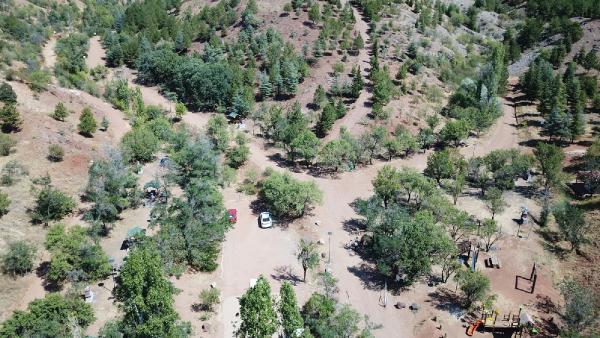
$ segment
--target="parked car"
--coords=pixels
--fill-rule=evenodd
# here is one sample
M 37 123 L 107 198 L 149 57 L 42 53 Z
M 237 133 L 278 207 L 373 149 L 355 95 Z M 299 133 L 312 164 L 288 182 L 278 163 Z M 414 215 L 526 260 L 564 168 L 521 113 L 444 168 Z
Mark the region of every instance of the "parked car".
M 269 212 L 261 212 L 260 217 L 259 215 L 260 227 L 263 228 L 268 228 L 272 227 L 272 220 L 271 216 Z
M 237 209 L 228 209 L 228 218 L 231 223 L 236 223 L 237 221 Z

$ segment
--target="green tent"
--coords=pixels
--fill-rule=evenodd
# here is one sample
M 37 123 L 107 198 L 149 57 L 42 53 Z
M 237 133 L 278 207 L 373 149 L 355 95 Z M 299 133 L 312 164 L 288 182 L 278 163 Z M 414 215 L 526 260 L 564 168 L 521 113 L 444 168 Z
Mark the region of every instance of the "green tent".
M 127 238 L 137 237 L 141 235 L 145 235 L 146 230 L 139 227 L 140 226 L 136 226 L 129 229 L 128 228 L 127 234 Z

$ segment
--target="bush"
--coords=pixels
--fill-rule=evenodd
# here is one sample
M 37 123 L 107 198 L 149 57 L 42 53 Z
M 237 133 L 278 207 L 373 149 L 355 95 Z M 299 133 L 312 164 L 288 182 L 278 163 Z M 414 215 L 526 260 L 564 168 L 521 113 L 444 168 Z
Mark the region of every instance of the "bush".
M 9 244 L 8 252 L 2 257 L 3 271 L 12 275 L 24 275 L 33 269 L 34 259 L 35 259 L 36 249 L 25 241 L 20 241 Z
M 11 201 L 6 193 L 0 192 L 0 217 L 1 217 L 5 215 L 9 212 L 9 208 L 11 203 Z
M 488 277 L 479 271 L 473 272 L 469 270 L 464 270 L 456 275 L 456 278 L 464 295 L 465 299 L 465 305 L 470 308 L 475 302 L 484 300 L 488 294 L 490 290 L 490 281 Z
M 58 162 L 62 161 L 64 156 L 64 152 L 63 148 L 59 145 L 58 144 L 54 144 L 49 146 L 48 153 L 48 159 L 53 162 Z
M 294 218 L 303 216 L 307 208 L 312 204 L 316 204 L 321 203 L 323 194 L 314 181 L 309 182 L 305 182 L 294 179 L 289 173 L 281 173 L 273 172 L 264 180 L 261 192 L 261 196 L 266 204 L 275 215 Z
M 74 199 L 63 192 L 53 187 L 49 184 L 46 184 L 39 192 L 36 198 L 36 204 L 32 212 L 32 221 L 43 223 L 46 225 L 51 221 L 56 221 L 60 220 L 70 213 L 75 208 L 76 204 Z
M 101 122 L 101 125 L 102 131 L 107 131 L 109 126 L 109 121 L 107 117 L 105 116 L 104 116 Z
M 22 120 L 19 113 L 16 108 L 16 104 L 12 103 L 4 105 L 0 111 L 0 115 L 1 125 L 2 131 L 7 133 L 20 130 L 22 124 Z
M 6 163 L 1 172 L 0 183 L 5 186 L 9 186 L 16 182 L 18 178 L 16 177 L 21 176 L 28 175 L 28 170 L 21 164 L 17 160 L 13 160 Z
M 66 117 L 67 117 L 69 113 L 67 109 L 63 103 L 59 102 L 55 107 L 54 111 L 51 115 L 52 118 L 59 121 L 64 121 Z
M 89 107 L 85 107 L 82 112 L 80 116 L 78 128 L 79 132 L 83 135 L 88 137 L 92 137 L 97 128 L 97 123 Z
M 37 299 L 30 303 L 26 311 L 17 311 L 9 319 L 5 321 L 0 329 L 0 337 L 20 337 L 25 335 L 31 337 L 55 337 L 59 336 L 68 337 L 76 335 L 71 331 L 80 328 L 84 331 L 95 319 L 93 310 L 91 305 L 78 298 L 66 298 L 57 293 L 52 293 L 41 299 Z
M 152 160 L 156 151 L 158 150 L 160 143 L 158 137 L 148 128 L 144 126 L 140 127 L 137 127 L 126 133 L 122 140 L 121 145 L 125 158 L 131 162 L 139 161 L 142 162 L 147 162 Z
M 88 230 L 79 226 L 71 227 L 68 231 L 63 224 L 56 224 L 51 227 L 46 236 L 45 243 L 46 249 L 52 253 L 49 270 L 46 276 L 48 281 L 59 285 L 68 279 L 72 281 L 77 281 L 100 280 L 108 276 L 112 269 L 107 256 L 100 245 L 94 242 L 88 235 Z
M 202 290 L 199 296 L 201 304 L 206 311 L 214 311 L 214 307 L 220 302 L 220 291 L 216 288 L 211 287 L 211 288 L 206 289 Z
M 0 134 L 0 156 L 8 156 L 11 152 L 13 148 L 16 144 L 17 143 L 13 138 L 8 135 L 4 134 Z
M 17 96 L 16 94 L 10 85 L 9 83 L 3 82 L 0 86 L 0 101 L 6 103 L 6 104 L 15 103 L 17 102 Z

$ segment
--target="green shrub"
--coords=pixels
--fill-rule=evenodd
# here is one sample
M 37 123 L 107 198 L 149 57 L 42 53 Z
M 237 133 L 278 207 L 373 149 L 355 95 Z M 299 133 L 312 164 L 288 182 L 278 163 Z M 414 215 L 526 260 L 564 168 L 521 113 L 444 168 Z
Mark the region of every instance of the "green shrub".
M 51 115 L 52 118 L 59 121 L 64 121 L 67 116 L 68 116 L 69 112 L 65 106 L 62 102 L 59 102 L 55 107 L 54 111 Z
M 26 241 L 20 241 L 9 244 L 8 252 L 2 256 L 3 271 L 12 275 L 24 275 L 33 269 L 33 267 L 36 251 L 35 247 L 31 245 Z
M 78 127 L 79 132 L 84 135 L 88 137 L 92 137 L 97 128 L 97 123 L 89 107 L 85 107 L 82 112 L 80 116 Z
M 4 216 L 5 215 L 9 212 L 9 208 L 11 203 L 11 201 L 6 193 L 2 192 L 0 192 L 0 217 Z
M 211 287 L 211 288 L 206 289 L 202 290 L 199 296 L 201 304 L 206 311 L 214 311 L 214 307 L 220 302 L 220 291 L 216 288 Z
M 9 83 L 3 82 L 0 86 L 0 101 L 6 103 L 6 104 L 15 103 L 17 102 L 17 96 L 16 94 L 10 85 Z
M 22 124 L 22 120 L 19 113 L 16 108 L 16 106 L 13 102 L 9 104 L 5 104 L 0 111 L 0 115 L 1 125 L 2 131 L 7 133 L 21 130 L 20 129 Z
M 125 158 L 131 162 L 139 161 L 142 162 L 147 162 L 152 160 L 156 151 L 158 151 L 160 144 L 158 137 L 153 133 L 151 129 L 145 126 L 141 126 L 133 129 L 126 133 L 122 140 L 121 145 Z
M 0 134 L 0 156 L 7 156 L 10 154 L 17 142 L 11 137 L 8 135 L 4 134 Z
M 91 305 L 78 298 L 66 298 L 57 293 L 51 293 L 44 298 L 35 300 L 29 304 L 26 311 L 18 311 L 5 321 L 0 329 L 0 336 L 5 337 L 20 337 L 26 332 L 28 337 L 56 337 L 58 336 L 69 337 L 76 335 L 73 331 L 80 328 L 84 330 L 95 320 L 94 313 Z
M 53 162 L 59 162 L 63 160 L 64 155 L 64 151 L 62 147 L 57 144 L 53 144 L 49 146 L 48 153 L 48 159 Z
M 15 183 L 18 179 L 18 177 L 28 175 L 28 170 L 21 164 L 17 160 L 13 160 L 6 163 L 1 172 L 0 180 L 0 184 L 5 186 L 9 186 Z
M 70 213 L 76 206 L 75 200 L 65 193 L 53 187 L 49 184 L 47 184 L 38 192 L 36 199 L 36 204 L 32 212 L 32 220 L 35 222 L 43 223 L 47 225 L 50 221 L 56 221 L 60 220 Z

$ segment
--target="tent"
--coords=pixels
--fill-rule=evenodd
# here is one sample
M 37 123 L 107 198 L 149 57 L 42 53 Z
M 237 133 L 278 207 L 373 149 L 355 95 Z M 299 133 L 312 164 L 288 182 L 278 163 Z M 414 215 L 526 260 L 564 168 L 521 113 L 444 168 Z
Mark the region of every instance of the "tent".
M 145 235 L 146 230 L 139 227 L 140 226 L 136 226 L 129 229 L 128 228 L 127 234 L 127 238 L 133 238 L 137 237 L 141 235 Z

